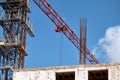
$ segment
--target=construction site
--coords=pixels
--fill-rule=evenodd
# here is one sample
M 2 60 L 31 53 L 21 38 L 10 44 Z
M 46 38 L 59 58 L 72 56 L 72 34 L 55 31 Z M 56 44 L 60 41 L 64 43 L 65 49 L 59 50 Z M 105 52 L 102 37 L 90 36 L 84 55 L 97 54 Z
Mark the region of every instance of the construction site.
M 54 9 L 51 4 L 46 1 L 48 0 L 33 0 L 34 4 L 47 16 L 56 27 L 55 31 L 58 32 L 62 32 L 65 37 L 78 49 L 80 53 L 79 56 L 79 65 L 65 66 L 41 67 L 43 68 L 24 68 L 25 58 L 25 56 L 29 57 L 27 52 L 26 49 L 27 49 L 26 42 L 27 34 L 31 35 L 29 36 L 31 37 L 35 37 L 34 28 L 34 26 L 31 20 L 28 15 L 28 13 L 32 13 L 30 7 L 31 5 L 28 0 L 0 0 L 0 5 L 2 9 L 0 13 L 0 26 L 3 30 L 2 39 L 0 39 L 0 80 L 120 80 L 120 63 L 113 63 L 101 64 L 95 57 L 88 49 L 86 46 L 86 40 L 87 20 L 83 18 L 81 19 L 80 20 L 80 37 L 77 36 L 74 32 L 68 25 L 59 15 Z M 87 60 L 89 63 L 91 64 L 87 64 Z

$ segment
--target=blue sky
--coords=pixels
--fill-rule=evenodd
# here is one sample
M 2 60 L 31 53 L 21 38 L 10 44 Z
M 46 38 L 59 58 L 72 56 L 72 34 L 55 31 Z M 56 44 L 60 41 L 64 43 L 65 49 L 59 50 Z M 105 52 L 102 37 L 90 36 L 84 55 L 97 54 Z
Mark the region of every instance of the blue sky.
M 48 0 L 48 1 L 57 12 L 66 22 L 70 27 L 76 34 L 79 38 L 79 32 L 80 18 L 87 18 L 87 48 L 92 52 L 95 47 L 98 46 L 99 40 L 99 39 L 103 38 L 107 29 L 112 26 L 119 25 L 120 23 L 120 0 L 76 0 Z M 54 31 L 55 27 L 55 26 L 41 10 L 32 2 L 32 12 L 30 15 L 31 18 L 35 26 L 35 36 L 34 38 L 30 38 L 29 35 L 27 40 L 28 48 L 28 55 L 25 60 L 25 67 L 39 67 L 52 66 L 71 65 L 78 65 L 79 63 L 79 52 L 73 44 L 61 33 L 57 33 Z M 107 56 L 106 53 L 99 51 L 99 54 L 95 54 L 96 58 L 102 63 L 110 63 L 110 61 Z M 60 56 L 61 54 L 61 58 Z
M 106 39 L 105 36 L 106 33 L 109 28 L 118 25 L 120 25 L 120 0 L 47 0 L 52 6 L 56 11 L 65 21 L 76 34 L 79 38 L 79 30 L 80 22 L 80 18 L 87 18 L 87 47 L 91 52 L 95 52 L 94 54 L 98 61 L 102 63 L 108 63 L 112 62 L 109 58 L 107 52 L 103 50 L 102 52 L 101 49 L 103 45 L 99 47 L 99 43 L 101 39 Z M 28 56 L 25 57 L 25 68 L 32 67 L 41 67 L 54 66 L 73 65 L 78 65 L 79 63 L 79 52 L 73 44 L 61 33 L 57 33 L 54 31 L 55 27 L 55 26 L 43 12 L 35 5 L 33 1 L 32 2 L 31 11 L 33 12 L 29 14 L 32 21 L 35 27 L 35 36 L 36 37 L 32 38 L 28 35 L 27 38 L 27 42 L 28 50 L 27 48 Z M 95 49 L 97 50 L 99 51 L 95 51 Z M 105 42 L 105 40 L 102 41 Z M 60 56 L 61 54 L 61 58 Z
M 79 63 L 79 52 L 73 44 L 61 33 L 57 33 L 54 31 L 55 27 L 55 26 L 41 10 L 32 2 L 32 12 L 30 15 L 30 16 L 35 27 L 35 36 L 36 37 L 32 38 L 28 36 L 27 40 L 28 50 L 28 55 L 25 60 L 25 67 L 41 67 L 52 66 L 71 65 L 78 65 Z M 48 0 L 48 1 L 57 12 L 66 22 L 70 27 L 76 34 L 79 38 L 79 34 L 80 18 L 87 18 L 87 47 L 92 53 L 92 51 L 98 44 L 100 38 L 104 37 L 105 33 L 108 28 L 112 26 L 119 25 L 120 23 L 120 0 L 76 0 Z M 104 52 L 98 53 L 100 54 L 95 54 L 96 58 L 102 63 L 108 63 L 110 62 L 108 58 Z M 61 58 L 60 56 L 61 54 Z

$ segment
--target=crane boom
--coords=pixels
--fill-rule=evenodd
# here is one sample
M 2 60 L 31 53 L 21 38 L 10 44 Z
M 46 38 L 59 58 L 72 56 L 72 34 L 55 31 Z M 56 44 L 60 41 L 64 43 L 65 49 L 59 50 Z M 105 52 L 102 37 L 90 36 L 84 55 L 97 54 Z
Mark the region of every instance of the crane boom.
M 66 23 L 58 14 L 51 6 L 46 0 L 33 0 L 38 7 L 46 14 L 49 18 L 56 26 L 56 32 L 60 32 L 60 31 L 64 33 L 64 34 L 74 45 L 79 51 L 80 49 L 80 40 L 73 31 L 73 30 L 70 29 L 70 28 Z M 86 48 L 86 57 L 91 64 L 98 64 L 99 63 L 92 53 Z

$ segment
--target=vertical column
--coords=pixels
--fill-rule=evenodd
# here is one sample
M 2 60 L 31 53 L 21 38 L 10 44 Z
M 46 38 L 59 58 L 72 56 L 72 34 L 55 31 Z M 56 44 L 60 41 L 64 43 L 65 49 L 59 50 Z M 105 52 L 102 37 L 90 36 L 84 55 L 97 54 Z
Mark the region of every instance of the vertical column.
M 85 24 L 87 24 L 87 20 L 84 18 L 82 19 L 80 19 L 80 64 L 86 64 L 86 29 L 87 25 Z

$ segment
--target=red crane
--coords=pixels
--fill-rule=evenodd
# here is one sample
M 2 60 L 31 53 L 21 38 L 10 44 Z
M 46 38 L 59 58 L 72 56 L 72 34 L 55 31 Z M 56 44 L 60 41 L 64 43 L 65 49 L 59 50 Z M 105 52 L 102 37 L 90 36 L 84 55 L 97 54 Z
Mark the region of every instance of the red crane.
M 56 29 L 54 30 L 57 32 L 61 32 L 59 31 L 63 32 L 66 37 L 73 43 L 76 48 L 78 48 L 79 51 L 80 49 L 80 40 L 73 31 L 73 30 L 70 29 L 70 28 L 66 23 L 58 14 L 46 0 L 33 0 L 38 7 L 45 13 L 52 22 L 56 25 Z M 91 64 L 98 64 L 99 63 L 92 53 L 85 47 L 86 51 L 86 57 Z M 85 44 L 81 45 L 84 46 L 84 45 Z

